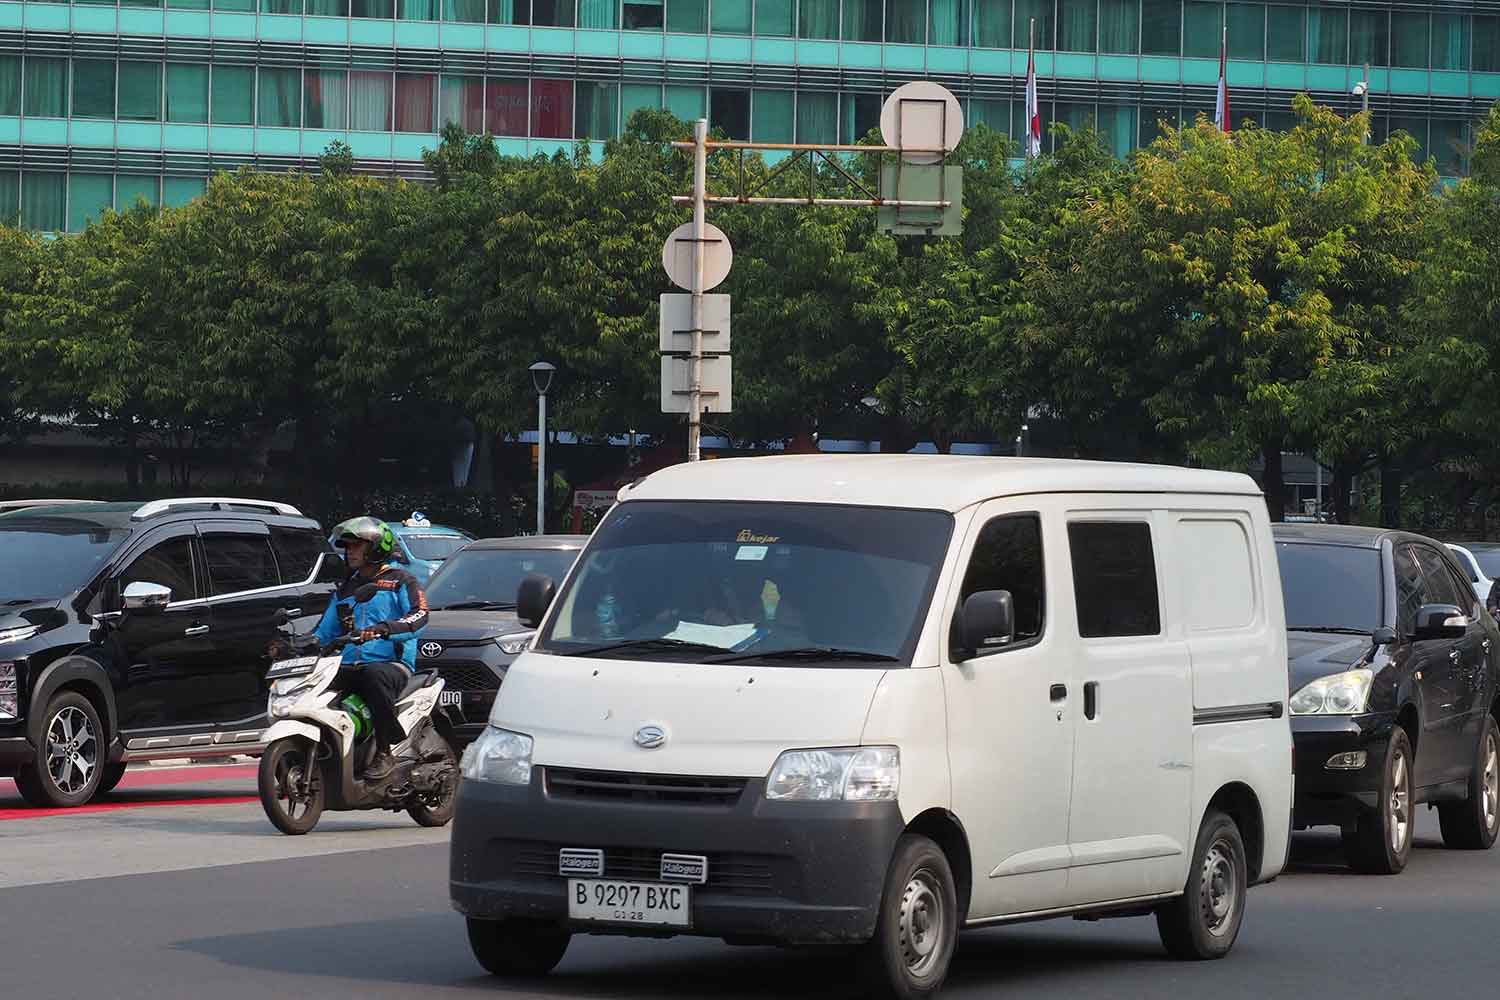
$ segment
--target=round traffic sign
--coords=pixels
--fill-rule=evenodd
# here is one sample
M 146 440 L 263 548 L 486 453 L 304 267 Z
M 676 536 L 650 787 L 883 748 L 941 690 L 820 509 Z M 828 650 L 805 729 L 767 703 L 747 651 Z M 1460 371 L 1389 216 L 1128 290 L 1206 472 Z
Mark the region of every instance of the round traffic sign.
M 886 145 L 900 149 L 927 150 L 932 152 L 900 154 L 906 162 L 916 164 L 934 164 L 942 161 L 944 154 L 936 150 L 951 152 L 957 145 L 964 130 L 963 114 L 957 98 L 943 86 L 929 81 L 914 81 L 897 88 L 883 103 L 880 120 L 881 133 Z
M 692 223 L 685 223 L 675 229 L 665 242 L 662 253 L 663 266 L 671 281 L 679 287 L 689 291 L 693 290 L 693 250 L 695 242 Z M 704 281 L 700 291 L 708 291 L 724 281 L 732 266 L 732 248 L 725 234 L 716 226 L 705 223 L 702 246 L 703 254 Z

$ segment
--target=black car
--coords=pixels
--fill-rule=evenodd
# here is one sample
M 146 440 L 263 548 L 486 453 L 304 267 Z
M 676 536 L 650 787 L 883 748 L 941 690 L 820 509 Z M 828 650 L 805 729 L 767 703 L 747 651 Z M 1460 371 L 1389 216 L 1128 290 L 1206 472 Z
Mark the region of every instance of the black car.
M 1275 530 L 1287 623 L 1296 784 L 1294 827 L 1340 826 L 1347 859 L 1357 870 L 1380 873 L 1401 872 L 1410 856 L 1415 805 L 1438 809 L 1444 843 L 1453 848 L 1488 849 L 1500 830 L 1500 740 L 1497 671 L 1500 660 L 1500 630 L 1485 611 L 1447 547 L 1422 536 L 1390 530 L 1353 527 L 1279 525 Z
M 446 682 L 442 698 L 460 711 L 465 721 L 456 728 L 459 740 L 466 745 L 482 732 L 500 684 L 510 663 L 527 647 L 533 631 L 517 619 L 514 608 L 519 583 L 529 572 L 541 573 L 560 581 L 565 577 L 588 537 L 583 535 L 542 535 L 477 540 L 450 555 L 428 585 L 429 619 L 419 647 L 418 669 L 436 669 Z
M 268 649 L 280 616 L 308 626 L 321 614 L 344 569 L 315 522 L 286 504 L 254 500 L 189 498 L 138 503 L 76 503 L 26 507 L 0 515 L 0 752 L 0 775 L 13 775 L 24 798 L 38 805 L 73 806 L 115 786 L 130 761 L 177 756 L 208 757 L 259 752 L 266 719 Z

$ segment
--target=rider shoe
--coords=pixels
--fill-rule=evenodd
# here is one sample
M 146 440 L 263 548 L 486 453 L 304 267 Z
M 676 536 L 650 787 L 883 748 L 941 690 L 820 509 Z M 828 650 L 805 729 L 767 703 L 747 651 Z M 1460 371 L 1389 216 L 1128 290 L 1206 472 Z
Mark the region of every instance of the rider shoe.
M 366 781 L 376 781 L 381 780 L 389 776 L 396 766 L 397 761 L 389 751 L 380 751 L 374 756 L 364 770 L 363 776 Z

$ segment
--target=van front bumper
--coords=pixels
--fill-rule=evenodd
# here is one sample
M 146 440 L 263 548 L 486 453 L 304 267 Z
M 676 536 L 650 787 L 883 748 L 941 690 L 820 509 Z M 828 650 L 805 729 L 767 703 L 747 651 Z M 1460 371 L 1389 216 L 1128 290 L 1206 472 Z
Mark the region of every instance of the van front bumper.
M 455 909 L 474 919 L 541 919 L 579 932 L 652 936 L 693 934 L 749 943 L 829 943 L 862 941 L 872 937 L 889 862 L 904 826 L 897 803 L 795 802 L 766 801 L 763 780 L 748 781 L 736 805 L 708 806 L 629 801 L 585 801 L 548 795 L 543 768 L 537 767 L 527 788 L 467 780 L 461 781 L 451 839 L 450 894 Z M 707 881 L 693 887 L 691 927 L 681 928 L 569 921 L 566 879 L 558 874 L 558 851 L 564 848 L 601 849 L 605 857 L 603 878 L 658 883 L 661 853 L 701 855 L 708 859 Z
M 1294 763 L 1296 778 L 1293 825 L 1298 829 L 1326 825 L 1348 826 L 1356 822 L 1362 810 L 1374 809 L 1379 799 L 1386 753 L 1395 724 L 1395 713 L 1380 712 L 1353 716 L 1293 716 L 1291 722 L 1294 744 Z M 1337 754 L 1365 752 L 1364 766 L 1352 769 L 1329 768 L 1329 763 Z

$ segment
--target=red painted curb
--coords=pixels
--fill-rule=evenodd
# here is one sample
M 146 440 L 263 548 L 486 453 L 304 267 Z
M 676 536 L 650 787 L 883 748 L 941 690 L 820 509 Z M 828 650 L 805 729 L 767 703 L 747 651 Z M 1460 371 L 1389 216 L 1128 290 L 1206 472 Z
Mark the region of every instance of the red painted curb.
M 0 809 L 0 821 L 35 819 L 59 816 L 106 812 L 128 809 L 152 807 L 222 805 L 250 803 L 259 801 L 258 796 L 229 795 L 225 796 L 209 796 L 181 799 L 167 799 L 93 803 L 71 808 L 35 808 L 29 807 Z

